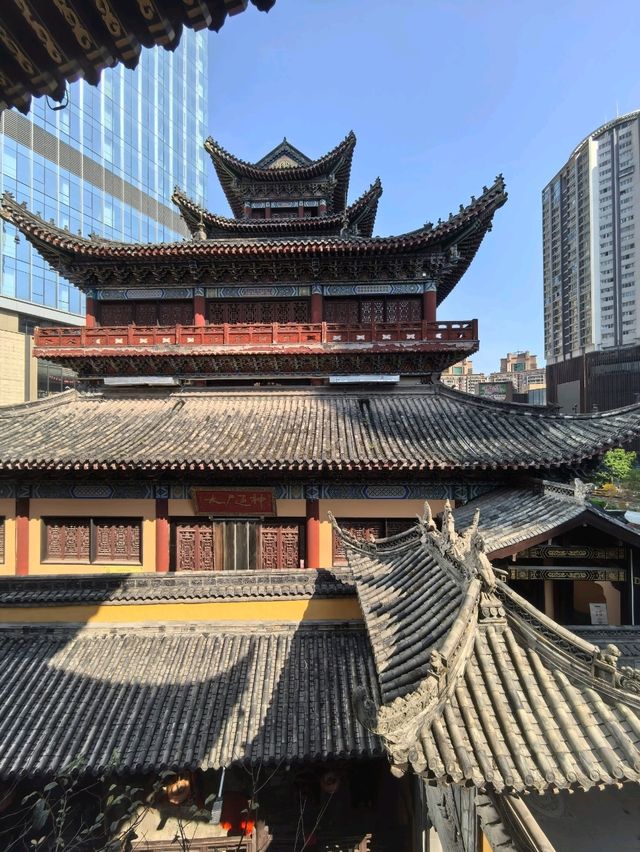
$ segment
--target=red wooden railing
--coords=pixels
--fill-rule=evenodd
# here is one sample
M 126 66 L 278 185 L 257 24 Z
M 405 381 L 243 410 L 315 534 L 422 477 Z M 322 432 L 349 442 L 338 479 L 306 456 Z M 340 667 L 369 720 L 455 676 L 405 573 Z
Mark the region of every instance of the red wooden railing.
M 478 341 L 477 320 L 464 321 L 450 321 L 355 324 L 326 323 L 256 324 L 243 324 L 154 326 L 64 327 L 39 328 L 35 330 L 35 345 L 39 347 L 71 348 L 163 346 L 167 345 L 240 346 L 324 344 L 352 344 L 420 341 Z

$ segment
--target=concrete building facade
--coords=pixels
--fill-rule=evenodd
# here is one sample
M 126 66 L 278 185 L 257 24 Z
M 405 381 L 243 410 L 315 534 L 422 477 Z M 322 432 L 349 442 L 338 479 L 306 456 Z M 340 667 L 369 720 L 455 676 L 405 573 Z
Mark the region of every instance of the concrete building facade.
M 634 391 L 640 390 L 640 265 L 637 254 L 640 244 L 640 111 L 635 111 L 601 126 L 577 146 L 566 163 L 544 189 L 542 195 L 543 231 L 545 352 L 550 399 L 567 411 L 613 408 L 636 401 Z
M 69 89 L 68 103 L 61 109 L 43 98 L 34 103 L 28 118 L 13 110 L 0 112 L 0 188 L 75 234 L 98 233 L 110 239 L 130 241 L 171 241 L 185 236 L 187 232 L 178 211 L 166 202 L 176 184 L 194 199 L 205 201 L 205 153 L 196 142 L 204 135 L 206 116 L 207 56 L 206 33 L 188 30 L 175 52 L 155 51 L 142 54 L 139 67 L 134 73 L 121 66 L 106 71 L 99 90 L 81 81 Z M 3 367 L 0 373 L 0 404 L 18 403 L 64 389 L 73 383 L 73 372 L 56 365 L 32 359 L 32 332 L 36 325 L 81 325 L 85 314 L 84 295 L 61 275 L 52 270 L 11 224 L 4 222 L 0 234 L 0 355 Z

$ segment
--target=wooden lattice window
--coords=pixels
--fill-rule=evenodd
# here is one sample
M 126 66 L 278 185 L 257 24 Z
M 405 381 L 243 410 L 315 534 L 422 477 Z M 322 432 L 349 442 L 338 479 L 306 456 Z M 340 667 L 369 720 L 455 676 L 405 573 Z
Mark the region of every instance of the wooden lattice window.
M 44 522 L 43 558 L 48 561 L 57 562 L 90 563 L 90 519 L 82 518 L 48 518 Z
M 416 523 L 413 519 L 396 518 L 392 519 L 338 519 L 338 526 L 359 541 L 369 541 L 373 539 L 394 536 L 409 529 Z M 347 560 L 342 540 L 334 530 L 333 539 L 333 565 L 345 564 Z
M 139 564 L 141 560 L 141 525 L 139 520 L 133 519 L 105 519 L 101 518 L 95 520 L 92 525 L 93 553 L 93 562 L 100 563 L 116 563 Z
M 0 563 L 4 563 L 5 557 L 5 519 L 2 517 L 0 517 Z
M 93 563 L 100 564 L 141 564 L 141 519 L 83 518 L 43 518 L 42 559 L 47 562 L 85 564 Z
M 209 323 L 214 324 L 240 324 L 301 323 L 309 322 L 309 302 L 305 300 L 259 301 L 246 300 L 242 301 L 213 301 L 208 303 L 207 313 Z
M 383 297 L 372 299 L 344 299 L 326 298 L 324 304 L 324 317 L 327 322 L 352 324 L 363 323 L 374 323 L 419 322 L 422 318 L 422 302 L 421 297 Z

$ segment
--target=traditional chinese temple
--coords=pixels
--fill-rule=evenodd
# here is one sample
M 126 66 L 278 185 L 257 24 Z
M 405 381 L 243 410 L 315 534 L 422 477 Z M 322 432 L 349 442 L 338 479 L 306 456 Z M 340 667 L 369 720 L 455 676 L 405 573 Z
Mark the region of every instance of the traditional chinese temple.
M 350 134 L 328 154 L 313 161 L 285 139 L 257 163 L 241 161 L 210 139 L 205 143 L 233 215 L 227 218 L 198 207 L 177 188 L 173 197 L 193 237 L 177 244 L 139 245 L 71 235 L 4 195 L 1 211 L 56 269 L 86 293 L 85 328 L 39 328 L 35 340 L 38 355 L 76 370 L 82 388 L 0 411 L 0 653 L 6 685 L 0 697 L 0 779 L 38 787 L 75 760 L 87 777 L 144 785 L 164 773 L 174 773 L 162 797 L 138 820 L 135 849 L 169 850 L 187 802 L 217 801 L 223 809 L 193 823 L 192 849 L 359 850 L 477 849 L 534 850 L 602 849 L 596 824 L 615 822 L 620 848 L 635 822 L 640 774 L 640 679 L 632 664 L 635 633 L 615 648 L 589 625 L 613 625 L 620 635 L 637 620 L 633 590 L 640 577 L 639 533 L 588 503 L 583 485 L 605 451 L 640 436 L 640 406 L 589 415 L 561 415 L 550 409 L 470 397 L 440 384 L 440 371 L 478 349 L 477 320 L 441 318 L 441 304 L 469 267 L 507 194 L 501 177 L 449 217 L 397 237 L 374 236 L 380 180 L 349 204 L 349 181 L 356 136 Z

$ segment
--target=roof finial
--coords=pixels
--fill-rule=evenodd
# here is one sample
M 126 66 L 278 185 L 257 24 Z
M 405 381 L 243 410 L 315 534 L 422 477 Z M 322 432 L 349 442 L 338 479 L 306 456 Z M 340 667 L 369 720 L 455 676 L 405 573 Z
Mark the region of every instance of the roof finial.
M 200 216 L 198 226 L 194 238 L 202 241 L 207 239 L 206 230 L 204 224 L 203 213 L 201 209 Z

